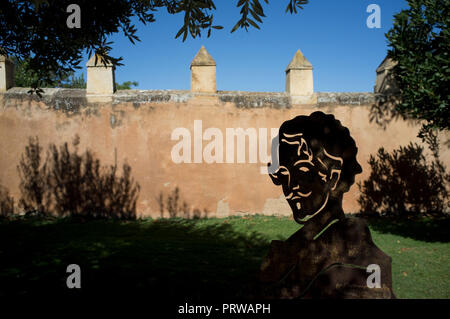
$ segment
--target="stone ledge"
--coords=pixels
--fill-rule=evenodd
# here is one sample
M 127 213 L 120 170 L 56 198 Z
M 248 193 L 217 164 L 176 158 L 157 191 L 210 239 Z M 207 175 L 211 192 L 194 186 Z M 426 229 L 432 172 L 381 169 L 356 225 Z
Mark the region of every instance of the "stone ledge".
M 190 91 L 184 90 L 118 90 L 113 95 L 113 104 L 125 103 L 129 102 L 136 103 L 166 103 L 171 102 L 180 103 L 184 103 L 191 99 L 193 95 Z
M 264 107 L 277 108 L 291 108 L 290 96 L 286 93 L 282 92 L 252 92 L 230 91 L 219 91 L 217 94 L 220 101 L 223 102 L 230 102 L 235 104 L 239 108 L 260 108 Z
M 24 102 L 41 102 L 53 109 L 71 113 L 78 113 L 81 108 L 87 106 L 88 102 L 86 96 L 86 90 L 84 89 L 47 88 L 44 88 L 40 98 L 36 93 L 31 94 L 27 92 L 31 89 L 27 88 L 14 87 L 4 92 L 0 92 L 0 96 L 3 97 L 4 106 L 7 107 L 11 105 L 15 105 L 17 100 Z
M 364 92 L 358 93 L 360 92 L 317 92 L 318 102 L 318 106 L 337 105 L 364 105 L 373 104 L 375 101 L 375 93 Z
M 48 105 L 53 109 L 71 112 L 78 112 L 80 108 L 92 105 L 89 101 L 90 96 L 95 97 L 95 95 L 86 95 L 86 89 L 45 88 L 41 98 L 35 94 L 31 95 L 28 92 L 30 88 L 23 88 L 15 87 L 4 92 L 0 92 L 0 97 L 3 97 L 5 107 L 14 103 L 13 100 L 42 102 Z M 239 108 L 261 108 L 266 107 L 279 109 L 292 108 L 292 99 L 290 95 L 285 92 L 255 92 L 233 91 L 219 91 L 216 93 L 208 93 L 208 96 L 216 96 L 220 102 L 227 103 L 233 103 Z M 110 102 L 114 105 L 122 103 L 133 103 L 137 108 L 140 104 L 153 103 L 185 103 L 199 94 L 186 90 L 120 90 L 109 96 Z M 378 97 L 375 93 L 355 92 L 316 92 L 317 100 L 317 106 L 338 105 L 371 105 L 376 102 Z

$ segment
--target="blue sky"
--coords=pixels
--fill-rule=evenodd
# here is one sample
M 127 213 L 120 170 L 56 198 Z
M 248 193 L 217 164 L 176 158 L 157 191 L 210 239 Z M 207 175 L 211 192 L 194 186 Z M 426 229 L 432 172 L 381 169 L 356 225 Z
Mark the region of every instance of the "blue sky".
M 138 89 L 167 89 L 190 90 L 190 62 L 203 44 L 217 62 L 217 90 L 259 91 L 280 92 L 285 90 L 285 69 L 294 55 L 297 49 L 301 50 L 314 67 L 314 88 L 316 92 L 371 92 L 375 83 L 376 69 L 385 56 L 388 49 L 385 33 L 391 28 L 394 14 L 407 7 L 406 0 L 312 0 L 296 16 L 284 13 L 288 0 L 270 0 L 268 6 L 261 0 L 266 16 L 260 30 L 252 28 L 247 32 L 240 29 L 231 34 L 230 31 L 239 17 L 239 9 L 235 6 L 238 0 L 215 0 L 217 10 L 214 14 L 216 24 L 224 26 L 223 30 L 213 30 L 210 39 L 205 36 L 195 39 L 189 38 L 184 42 L 175 36 L 182 23 L 183 15 L 169 15 L 163 10 L 156 13 L 156 22 L 145 26 L 138 22 L 136 24 L 141 41 L 133 45 L 121 34 L 114 35 L 110 40 L 114 41 L 112 55 L 123 57 L 123 65 L 116 70 L 116 82 L 130 81 L 139 81 Z M 374 3 L 381 7 L 381 28 L 369 29 L 366 25 L 366 19 L 371 14 L 366 12 L 367 5 Z

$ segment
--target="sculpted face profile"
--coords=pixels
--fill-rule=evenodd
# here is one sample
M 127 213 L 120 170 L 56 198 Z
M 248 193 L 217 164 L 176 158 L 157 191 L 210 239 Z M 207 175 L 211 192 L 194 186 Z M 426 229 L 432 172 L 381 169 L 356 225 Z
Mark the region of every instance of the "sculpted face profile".
M 340 122 L 334 119 L 334 115 L 326 115 L 321 112 L 316 112 L 308 116 L 299 116 L 283 123 L 279 130 L 278 169 L 270 176 L 274 184 L 282 186 L 283 192 L 292 210 L 296 222 L 304 224 L 313 219 L 317 221 L 323 220 L 320 215 L 325 215 L 325 219 L 342 212 L 342 194 L 347 191 L 354 182 L 354 175 L 363 172 L 356 159 L 357 149 L 355 142 L 350 136 L 348 129 L 342 126 Z
M 280 128 L 277 143 L 273 143 L 272 154 L 273 165 L 269 163 L 269 175 L 274 184 L 282 187 L 282 191 L 293 213 L 294 220 L 303 226 L 285 241 L 273 240 L 268 253 L 263 260 L 260 270 L 263 298 L 395 298 L 392 288 L 391 259 L 373 243 L 367 223 L 363 219 L 345 216 L 342 206 L 343 194 L 348 191 L 355 181 L 355 175 L 361 173 L 362 169 L 357 160 L 357 147 L 347 128 L 332 115 L 321 112 L 315 112 L 308 116 L 298 116 L 283 123 Z M 380 281 L 375 288 L 367 284 L 368 277 L 366 269 L 375 266 L 380 270 Z

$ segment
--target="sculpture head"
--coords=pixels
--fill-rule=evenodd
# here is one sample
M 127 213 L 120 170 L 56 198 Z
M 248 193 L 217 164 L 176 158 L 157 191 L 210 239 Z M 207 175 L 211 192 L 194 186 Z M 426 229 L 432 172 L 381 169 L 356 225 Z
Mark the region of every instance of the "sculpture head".
M 347 128 L 342 126 L 340 122 L 331 115 L 320 112 L 315 112 L 308 116 L 298 116 L 283 123 L 280 128 L 278 137 L 279 141 L 278 152 L 278 168 L 273 174 L 269 174 L 274 184 L 282 186 L 284 194 L 293 212 L 294 218 L 298 223 L 303 224 L 326 209 L 330 202 L 341 203 L 343 194 L 349 190 L 355 179 L 355 175 L 363 171 L 356 158 L 357 147 Z

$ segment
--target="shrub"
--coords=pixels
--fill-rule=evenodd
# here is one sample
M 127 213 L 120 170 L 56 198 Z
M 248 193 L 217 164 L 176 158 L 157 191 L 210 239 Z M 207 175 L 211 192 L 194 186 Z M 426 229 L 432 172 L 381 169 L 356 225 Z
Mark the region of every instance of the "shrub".
M 184 200 L 180 194 L 180 190 L 177 185 L 174 189 L 165 196 L 162 190 L 159 195 L 156 199 L 159 205 L 160 213 L 162 219 L 166 210 L 170 218 L 175 218 L 180 217 L 188 219 L 191 218 L 197 219 L 202 217 L 201 209 L 195 208 L 191 208 L 191 207 L 186 200 Z M 203 217 L 207 218 L 209 212 L 206 208 L 202 211 L 205 213 Z
M 447 210 L 449 206 L 448 199 L 448 186 L 450 179 L 450 175 L 446 174 L 444 167 L 437 158 L 429 164 L 423 153 L 424 148 L 416 144 L 411 143 L 406 146 L 398 148 L 391 153 L 386 152 L 384 148 L 380 148 L 375 156 L 370 156 L 369 163 L 372 171 L 367 181 L 358 184 L 361 195 L 358 200 L 362 211 L 367 213 L 398 214 L 407 212 L 426 213 L 440 213 Z

